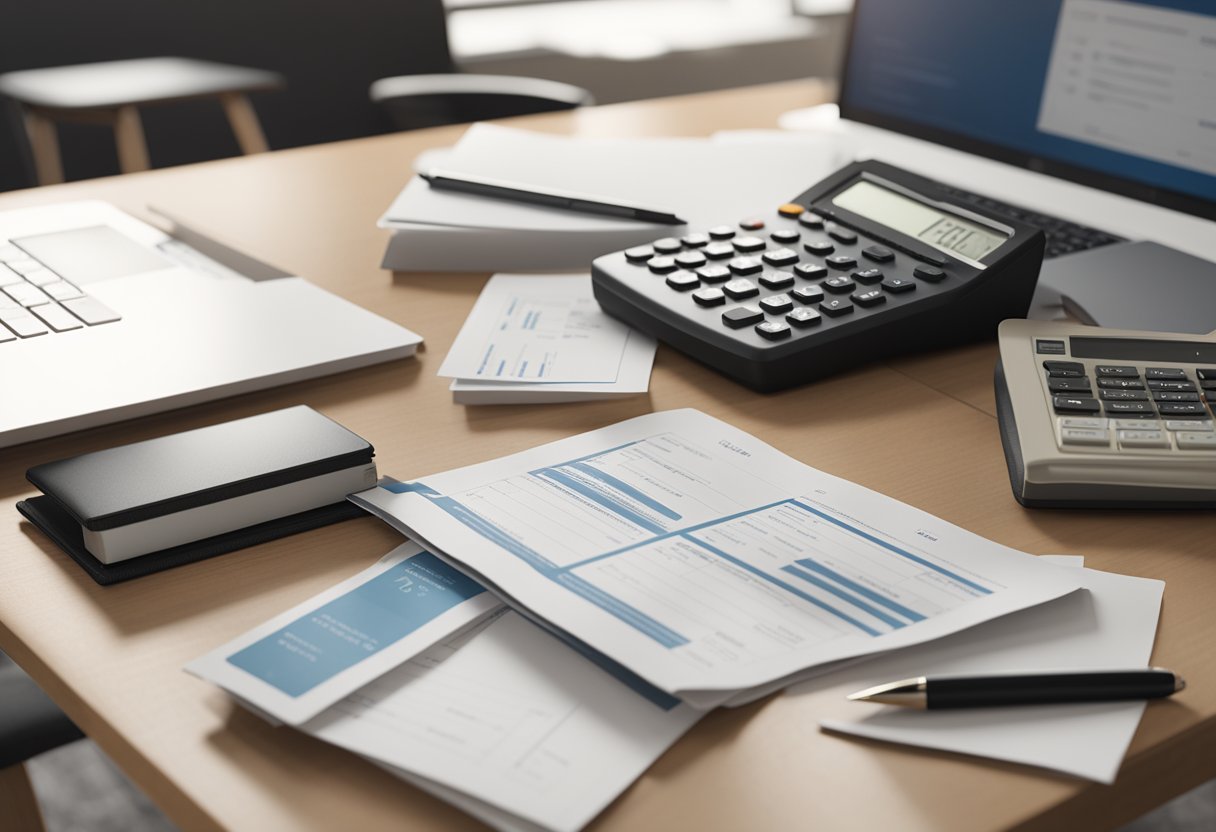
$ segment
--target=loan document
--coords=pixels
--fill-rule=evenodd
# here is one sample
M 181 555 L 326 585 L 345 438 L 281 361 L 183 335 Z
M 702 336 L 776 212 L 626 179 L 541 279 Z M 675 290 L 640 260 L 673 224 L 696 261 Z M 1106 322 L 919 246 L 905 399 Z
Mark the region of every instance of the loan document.
M 723 703 L 733 694 L 828 662 L 927 641 L 1065 595 L 1081 585 L 1075 573 L 968 532 L 927 513 L 798 462 L 755 438 L 699 411 L 685 409 L 650 414 L 500 459 L 405 483 L 388 482 L 351 497 L 477 579 L 516 607 L 626 666 L 655 686 L 702 708 Z

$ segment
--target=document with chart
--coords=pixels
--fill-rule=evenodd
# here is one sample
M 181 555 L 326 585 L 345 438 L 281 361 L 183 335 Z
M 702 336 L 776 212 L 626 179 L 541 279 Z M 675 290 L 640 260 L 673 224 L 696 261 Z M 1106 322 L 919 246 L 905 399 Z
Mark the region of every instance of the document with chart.
M 802 464 L 757 439 L 698 411 L 685 409 L 651 414 L 496 460 L 405 483 L 386 483 L 351 497 L 489 587 L 519 610 L 620 663 L 661 689 L 702 708 L 717 705 L 746 690 L 829 662 L 927 641 L 1069 593 L 1080 586 L 1076 573 L 993 542 L 892 499 Z

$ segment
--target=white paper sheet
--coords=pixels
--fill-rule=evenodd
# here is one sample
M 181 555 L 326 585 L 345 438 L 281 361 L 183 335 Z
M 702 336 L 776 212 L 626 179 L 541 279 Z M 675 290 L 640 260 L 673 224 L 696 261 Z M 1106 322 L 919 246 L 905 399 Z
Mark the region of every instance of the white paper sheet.
M 496 274 L 486 284 L 438 372 L 440 376 L 464 380 L 500 384 L 614 384 L 620 376 L 633 334 L 631 328 L 601 311 L 593 296 L 589 274 L 549 275 L 520 275 Z M 654 339 L 639 339 L 633 349 L 648 347 L 653 360 Z
M 303 726 L 302 730 L 389 767 L 403 770 L 411 780 L 502 829 L 528 829 L 530 824 L 560 832 L 579 830 L 625 789 L 702 714 L 652 689 L 647 699 L 515 613 L 503 612 L 456 650 L 434 657 L 426 653 L 378 679 Z
M 693 227 L 702 228 L 734 221 L 759 211 L 769 212 L 834 170 L 835 146 L 823 137 L 800 135 L 786 142 L 713 141 L 701 138 L 599 139 L 551 135 L 481 123 L 473 125 L 441 163 L 446 172 L 527 184 L 676 213 Z M 641 241 L 670 235 L 683 227 L 639 222 L 436 190 L 415 176 L 389 208 L 379 224 L 390 228 L 396 223 L 516 230 L 547 229 L 556 232 L 617 232 L 624 227 L 637 227 Z
M 519 608 L 587 643 L 657 686 L 699 707 L 712 707 L 743 691 L 821 664 L 927 641 L 1066 594 L 1080 586 L 1079 574 L 994 543 L 909 506 L 797 462 L 747 434 L 692 409 L 651 414 L 494 461 L 360 493 L 351 498 L 446 557 Z
M 267 718 L 294 725 L 305 721 L 382 674 L 494 612 L 501 606 L 496 598 L 440 560 L 409 542 L 393 550 L 371 567 L 275 617 L 187 665 L 186 671 L 221 687 Z
M 966 632 L 876 658 L 792 688 L 789 695 L 831 687 L 846 694 L 876 684 L 924 675 L 1139 668 L 1149 663 L 1164 586 L 1160 581 L 1078 568 L 1085 591 L 978 626 Z M 822 720 L 822 726 L 830 731 L 1044 767 L 1105 783 L 1112 783 L 1145 709 L 1144 701 L 922 712 L 868 703 L 855 703 L 856 718 Z

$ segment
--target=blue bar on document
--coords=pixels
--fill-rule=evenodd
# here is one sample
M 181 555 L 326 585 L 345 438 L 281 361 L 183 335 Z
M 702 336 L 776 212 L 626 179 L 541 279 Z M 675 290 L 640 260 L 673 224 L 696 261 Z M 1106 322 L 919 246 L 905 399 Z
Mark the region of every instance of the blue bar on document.
M 925 620 L 926 616 L 894 601 L 842 575 L 810 558 L 806 558 L 795 561 L 798 565 L 818 573 L 886 608 L 914 622 Z
M 682 516 L 638 489 L 614 476 L 598 469 L 584 462 L 573 462 L 568 466 L 609 485 L 624 494 L 672 520 L 681 520 Z
M 903 621 L 885 613 L 856 597 L 818 577 L 802 570 L 793 565 L 786 565 L 780 568 L 788 574 L 795 576 L 818 588 L 835 596 L 893 628 L 897 629 L 907 626 L 907 622 Z
M 558 469 L 547 468 L 539 470 L 538 475 L 546 477 L 572 490 L 634 524 L 656 534 L 662 534 L 667 530 L 652 521 L 631 510 L 614 499 L 609 495 L 586 484 Z

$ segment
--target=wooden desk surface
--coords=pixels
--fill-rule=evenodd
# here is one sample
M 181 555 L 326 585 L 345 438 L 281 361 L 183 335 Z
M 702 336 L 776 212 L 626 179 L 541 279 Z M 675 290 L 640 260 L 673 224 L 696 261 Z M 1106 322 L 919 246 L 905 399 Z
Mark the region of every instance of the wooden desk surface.
M 459 407 L 435 372 L 484 282 L 485 274 L 390 275 L 377 267 L 387 237 L 374 222 L 408 177 L 411 161 L 422 149 L 453 143 L 461 128 L 443 128 L 2 195 L 0 209 L 77 198 L 103 198 L 144 217 L 146 204 L 163 207 L 226 240 L 424 334 L 426 349 L 412 359 L 0 451 L 0 647 L 9 652 L 178 824 L 187 829 L 449 829 L 476 825 L 462 814 L 344 752 L 286 729 L 274 729 L 180 669 L 187 661 L 373 562 L 400 540 L 389 528 L 368 517 L 113 587 L 101 589 L 15 512 L 12 503 L 33 493 L 22 472 L 36 463 L 295 404 L 309 403 L 374 442 L 381 471 L 403 479 L 476 462 L 654 410 L 694 406 L 755 434 L 800 460 L 889 494 L 993 539 L 1033 553 L 1079 553 L 1091 566 L 1168 581 L 1153 662 L 1180 671 L 1191 684 L 1182 695 L 1149 706 L 1116 785 L 1108 788 L 1023 768 L 825 735 L 816 722 L 845 708 L 839 689 L 770 700 L 708 716 L 596 821 L 595 829 L 847 829 L 954 830 L 1103 828 L 1116 825 L 1216 774 L 1216 557 L 1212 514 L 1023 511 L 1011 498 L 991 402 L 993 343 L 871 367 L 778 395 L 754 395 L 666 348 L 660 348 L 648 396 L 610 402 L 526 407 Z M 824 99 L 826 89 L 807 81 L 521 119 L 534 129 L 602 136 L 706 134 L 716 129 L 773 126 L 777 113 Z M 791 170 L 791 194 L 807 184 Z M 141 372 L 136 363 L 113 372 Z

